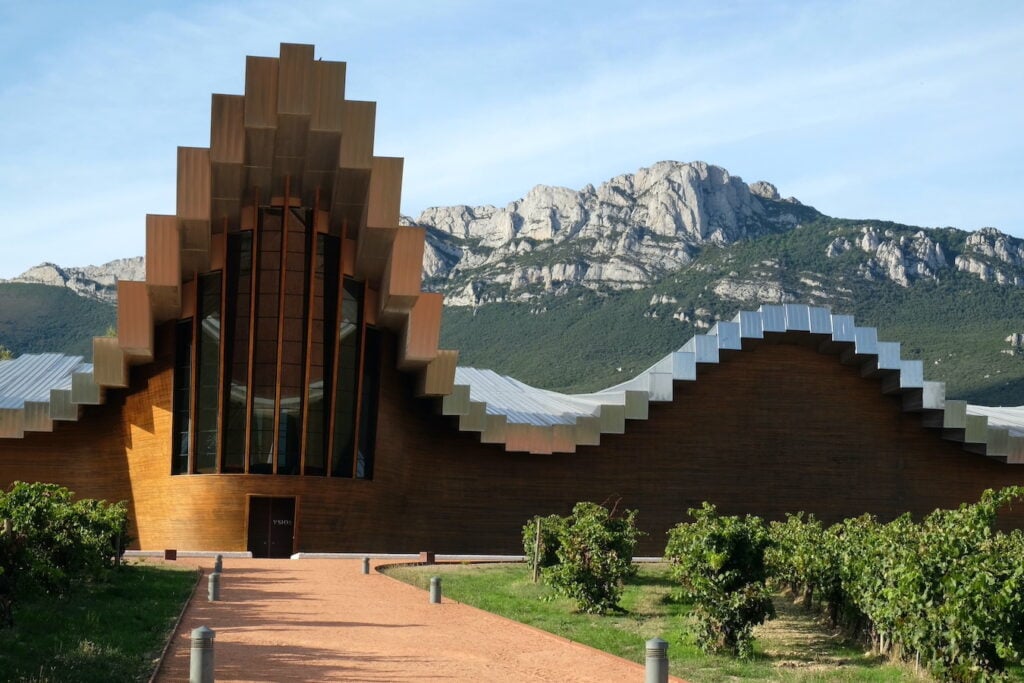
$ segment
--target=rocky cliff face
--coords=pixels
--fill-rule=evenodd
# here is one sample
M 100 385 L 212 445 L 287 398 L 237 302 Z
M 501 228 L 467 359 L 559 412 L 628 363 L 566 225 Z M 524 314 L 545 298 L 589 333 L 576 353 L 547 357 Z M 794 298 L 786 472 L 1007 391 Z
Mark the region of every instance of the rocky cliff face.
M 475 306 L 485 302 L 529 300 L 542 295 L 561 292 L 576 284 L 596 291 L 641 288 L 669 272 L 689 264 L 702 245 L 726 245 L 795 226 L 808 210 L 793 199 L 781 200 L 775 187 L 763 181 L 750 186 L 721 168 L 701 162 L 685 163 L 667 161 L 579 190 L 541 186 L 503 208 L 462 206 L 430 208 L 409 223 L 428 229 L 424 273 L 429 285 L 445 292 L 447 305 Z
M 115 260 L 99 266 L 71 267 L 63 267 L 50 263 L 40 264 L 9 280 L 0 280 L 2 282 L 36 283 L 67 288 L 82 296 L 113 304 L 117 298 L 117 283 L 118 279 L 131 280 L 145 280 L 145 268 L 144 257 L 140 256 Z

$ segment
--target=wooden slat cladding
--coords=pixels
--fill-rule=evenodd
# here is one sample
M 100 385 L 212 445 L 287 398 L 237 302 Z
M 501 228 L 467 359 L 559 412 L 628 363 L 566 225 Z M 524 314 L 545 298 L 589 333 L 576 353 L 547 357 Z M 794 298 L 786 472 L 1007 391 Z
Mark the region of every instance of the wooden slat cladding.
M 675 402 L 650 405 L 650 419 L 630 423 L 627 435 L 603 435 L 600 447 L 580 447 L 576 454 L 510 455 L 499 445 L 480 444 L 477 434 L 456 431 L 455 419 L 438 417 L 429 401 L 414 398 L 412 378 L 393 370 L 398 341 L 387 335 L 373 482 L 312 476 L 209 475 L 169 476 L 171 372 L 166 329 L 158 338 L 157 362 L 135 370 L 130 391 L 112 391 L 107 406 L 87 408 L 80 423 L 57 423 L 54 433 L 31 433 L 0 448 L 0 487 L 18 479 L 59 482 L 83 497 L 131 500 L 137 547 L 244 551 L 246 495 L 297 496 L 302 499 L 300 551 L 412 552 L 521 553 L 521 526 L 532 514 L 567 513 L 576 501 L 589 500 L 640 509 L 641 554 L 661 554 L 668 529 L 706 499 L 726 514 L 755 513 L 774 520 L 801 509 L 830 522 L 869 511 L 887 520 L 907 510 L 917 515 L 976 499 L 984 489 L 1024 483 L 1021 471 L 969 454 L 901 411 L 898 399 L 879 395 L 877 381 L 860 378 L 857 370 L 800 345 L 764 344 L 721 365 L 704 369 L 699 383 L 677 383 Z M 1024 509 L 1019 506 L 1001 516 L 1003 525 L 1024 526 Z

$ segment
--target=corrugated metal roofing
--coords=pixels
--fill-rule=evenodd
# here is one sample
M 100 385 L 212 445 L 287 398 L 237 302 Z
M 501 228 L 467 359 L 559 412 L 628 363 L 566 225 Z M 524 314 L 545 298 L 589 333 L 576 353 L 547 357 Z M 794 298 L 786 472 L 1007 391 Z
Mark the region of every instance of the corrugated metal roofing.
M 83 364 L 83 357 L 51 353 L 26 354 L 12 360 L 0 361 L 0 408 L 19 408 L 27 401 L 45 402 L 49 401 L 51 388 L 70 388 L 71 374 Z

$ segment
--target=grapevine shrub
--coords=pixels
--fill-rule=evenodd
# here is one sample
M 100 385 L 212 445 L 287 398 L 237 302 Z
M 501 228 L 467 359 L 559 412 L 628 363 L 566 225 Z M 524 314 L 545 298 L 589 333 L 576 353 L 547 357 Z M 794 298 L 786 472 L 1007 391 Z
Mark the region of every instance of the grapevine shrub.
M 559 534 L 565 523 L 565 518 L 557 515 L 550 515 L 545 517 L 537 516 L 531 518 L 523 528 L 523 546 L 527 565 L 532 571 L 537 567 L 544 568 L 554 566 L 558 561 L 557 552 L 560 547 Z M 539 549 L 537 542 L 537 527 L 540 522 L 540 538 Z
M 765 556 L 770 540 L 764 523 L 757 517 L 719 516 L 714 505 L 704 502 L 701 508 L 688 510 L 693 522 L 679 524 L 670 531 L 665 555 L 672 566 L 672 577 L 681 584 L 684 595 L 694 602 L 693 616 L 696 622 L 697 645 L 706 652 L 727 652 L 744 657 L 752 654 L 752 628 L 775 615 L 770 593 L 766 585 L 767 574 Z
M 575 602 L 579 610 L 590 613 L 604 613 L 617 608 L 624 580 L 635 574 L 632 558 L 640 533 L 635 524 L 636 510 L 627 510 L 619 515 L 596 503 L 582 502 L 575 505 L 571 515 L 563 519 L 557 530 L 557 563 L 544 569 L 544 577 L 559 593 Z
M 848 628 L 870 638 L 875 649 L 895 659 L 915 659 L 939 681 L 1003 681 L 1007 664 L 1024 664 L 1024 535 L 1019 529 L 1006 534 L 995 529 L 998 509 L 1024 499 L 1024 487 L 1010 487 L 998 492 L 986 491 L 978 503 L 961 505 L 957 510 L 937 510 L 916 524 L 908 514 L 884 524 L 868 514 L 824 529 L 811 517 L 793 516 L 771 527 L 773 546 L 768 558 L 775 578 L 805 593 L 817 593 L 830 610 Z

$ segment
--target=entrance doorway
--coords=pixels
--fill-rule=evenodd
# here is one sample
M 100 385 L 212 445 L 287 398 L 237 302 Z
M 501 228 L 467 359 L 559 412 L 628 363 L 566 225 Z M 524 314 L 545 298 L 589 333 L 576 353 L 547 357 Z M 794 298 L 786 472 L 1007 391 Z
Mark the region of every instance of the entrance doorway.
M 293 552 L 295 533 L 295 517 L 296 501 L 294 497 L 280 497 L 248 496 L 249 507 L 247 548 L 256 558 L 288 558 Z

